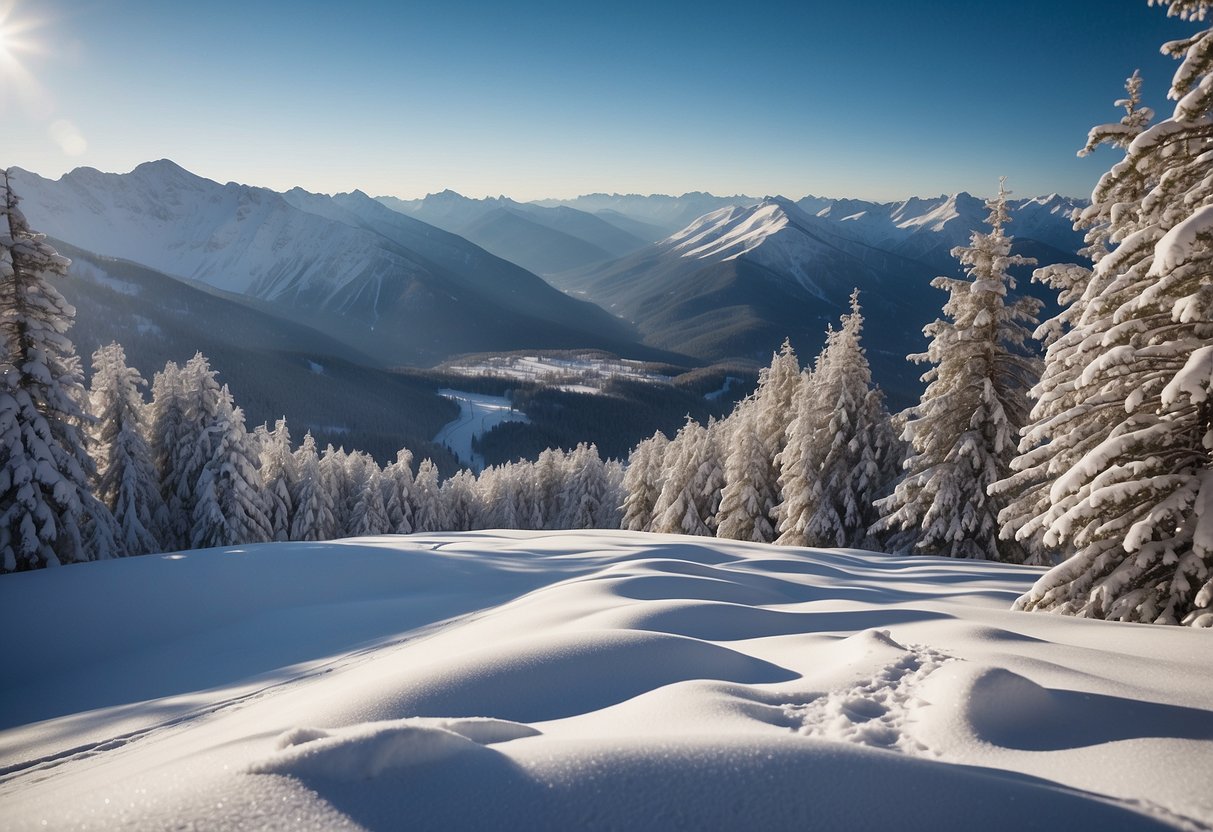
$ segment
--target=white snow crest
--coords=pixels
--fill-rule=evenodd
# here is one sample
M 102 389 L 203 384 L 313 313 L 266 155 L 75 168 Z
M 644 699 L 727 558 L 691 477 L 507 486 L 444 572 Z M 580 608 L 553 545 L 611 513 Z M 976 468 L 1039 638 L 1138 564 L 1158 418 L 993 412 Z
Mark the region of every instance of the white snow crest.
M 278 737 L 276 753 L 250 765 L 248 771 L 255 774 L 287 774 L 306 777 L 311 776 L 345 781 L 372 779 L 384 773 L 421 766 L 478 750 L 487 745 L 541 734 L 535 729 L 519 723 L 489 718 L 445 719 L 408 719 L 366 723 L 339 729 L 295 728 Z

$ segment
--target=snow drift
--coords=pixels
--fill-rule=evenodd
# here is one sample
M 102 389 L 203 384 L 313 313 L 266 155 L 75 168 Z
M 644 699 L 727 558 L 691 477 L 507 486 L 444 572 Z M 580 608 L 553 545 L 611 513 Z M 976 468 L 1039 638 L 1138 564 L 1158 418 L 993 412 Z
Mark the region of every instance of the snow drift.
M 1210 633 L 1010 612 L 1007 607 L 1041 572 L 1034 568 L 840 550 L 811 550 L 624 532 L 472 532 L 241 547 L 89 564 L 4 576 L 0 583 L 6 669 L 0 685 L 0 805 L 6 828 L 400 828 L 679 828 L 1206 829 L 1213 825 L 1213 696 Z

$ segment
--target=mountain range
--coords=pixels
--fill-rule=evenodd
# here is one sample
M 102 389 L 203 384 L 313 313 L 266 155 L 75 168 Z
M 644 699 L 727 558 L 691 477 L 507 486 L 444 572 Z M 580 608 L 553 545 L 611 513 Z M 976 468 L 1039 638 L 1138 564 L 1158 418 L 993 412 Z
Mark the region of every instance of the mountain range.
M 167 160 L 143 164 L 127 175 L 114 175 L 82 167 L 54 181 L 14 169 L 12 180 L 31 224 L 50 236 L 99 255 L 119 258 L 265 304 L 280 316 L 311 327 L 355 349 L 382 365 L 430 363 L 464 352 L 508 349 L 596 347 L 626 353 L 637 347 L 629 329 L 593 305 L 569 298 L 526 269 L 494 256 L 462 238 L 389 209 L 359 192 L 329 197 L 295 189 L 284 194 L 234 183 L 224 185 L 196 176 Z
M 938 316 L 944 297 L 928 285 L 933 275 L 959 270 L 949 251 L 985 225 L 985 201 L 965 193 L 884 203 L 849 199 L 719 196 L 696 192 L 679 196 L 595 195 L 525 204 L 505 197 L 473 200 L 447 190 L 415 201 L 369 196 L 360 191 L 330 196 L 295 188 L 284 193 L 233 183 L 214 183 L 163 159 L 118 176 L 82 167 L 54 181 L 14 168 L 13 181 L 30 222 L 109 276 L 116 269 L 138 269 L 180 285 L 256 312 L 261 327 L 293 326 L 291 343 L 314 345 L 312 362 L 378 368 L 429 365 L 462 353 L 595 347 L 630 357 L 695 364 L 730 359 L 763 362 L 786 336 L 807 360 L 820 348 L 825 328 L 846 311 L 851 290 L 858 287 L 868 323 L 865 339 L 876 376 L 898 405 L 917 396 L 920 370 L 903 359 L 926 346 L 920 328 Z M 1054 195 L 1012 201 L 1010 208 L 1017 250 L 1047 262 L 1074 261 L 1082 242 L 1069 217 L 1082 201 Z M 90 310 L 81 309 L 82 328 L 135 331 L 154 316 L 148 309 L 124 315 L 120 303 L 109 303 L 109 319 L 89 324 Z M 237 352 L 249 335 L 219 326 L 212 335 Z M 150 324 L 164 332 L 173 322 L 159 319 Z M 1023 279 L 1021 289 L 1048 295 Z

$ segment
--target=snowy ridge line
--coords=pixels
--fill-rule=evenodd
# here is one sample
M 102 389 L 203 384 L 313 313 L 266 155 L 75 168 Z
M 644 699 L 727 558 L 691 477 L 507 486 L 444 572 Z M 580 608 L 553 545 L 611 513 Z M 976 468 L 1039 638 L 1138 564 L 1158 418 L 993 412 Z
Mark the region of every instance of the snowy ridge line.
M 38 772 L 51 771 L 61 766 L 90 759 L 101 753 L 123 749 L 138 741 L 174 728 L 190 725 L 207 717 L 235 709 L 281 692 L 287 687 L 314 679 L 368 660 L 375 654 L 422 642 L 436 636 L 440 631 L 457 624 L 470 623 L 491 612 L 494 606 L 424 625 L 405 637 L 378 641 L 329 660 L 295 676 L 257 689 L 248 693 L 211 703 L 155 724 L 30 760 L 0 766 L 0 789 Z

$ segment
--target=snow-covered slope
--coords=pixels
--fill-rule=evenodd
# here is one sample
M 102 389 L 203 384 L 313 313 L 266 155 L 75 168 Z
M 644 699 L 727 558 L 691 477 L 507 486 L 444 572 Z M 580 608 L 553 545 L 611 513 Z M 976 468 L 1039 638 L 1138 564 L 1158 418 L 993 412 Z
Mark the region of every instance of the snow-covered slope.
M 973 230 L 984 230 L 987 213 L 983 199 L 961 192 L 932 198 L 914 197 L 901 202 L 885 203 L 805 197 L 797 203 L 802 210 L 833 223 L 843 232 L 857 240 L 926 262 L 935 267 L 951 271 L 955 265 L 950 256 L 951 247 L 967 244 Z M 1033 240 L 1072 255 L 1082 247 L 1082 234 L 1073 230 L 1072 213 L 1086 202 L 1053 194 L 1042 197 L 1009 200 L 1011 222 L 1007 232 L 1017 238 Z
M 379 197 L 377 201 L 389 208 L 466 238 L 489 251 L 539 274 L 549 274 L 628 254 L 642 247 L 648 242 L 597 216 L 565 206 L 546 206 L 517 202 L 506 197 L 472 199 L 448 190 L 416 200 L 402 200 L 390 197 Z
M 223 185 L 194 175 L 167 160 L 143 164 L 122 176 L 82 167 L 54 181 L 16 170 L 13 183 L 33 228 L 85 250 L 133 261 L 164 273 L 264 301 L 280 313 L 318 328 L 388 365 L 428 360 L 463 352 L 526 347 L 584 347 L 592 341 L 607 349 L 626 347 L 629 336 L 616 320 L 591 306 L 568 299 L 531 272 L 492 255 L 461 238 L 392 211 L 358 192 L 330 197 L 296 189 L 286 194 L 233 183 Z
M 635 255 L 599 267 L 553 276 L 551 281 L 633 321 L 650 344 L 715 359 L 741 357 L 765 360 L 786 336 L 803 356 L 812 356 L 820 349 L 826 327 L 847 310 L 852 289 L 859 288 L 868 324 L 865 339 L 877 379 L 900 407 L 918 396 L 917 371 L 903 360 L 905 355 L 922 350 L 921 327 L 937 316 L 940 303 L 928 286 L 936 271 L 926 264 L 859 241 L 827 219 L 809 215 L 784 197 L 769 197 L 749 207 L 724 207 L 703 216 L 682 230 Z
M 1206 829 L 1213 821 L 1213 689 L 1209 684 L 1210 632 L 1011 613 L 1006 608 L 1040 570 L 987 563 L 799 549 L 618 532 L 479 532 L 242 547 L 90 564 L 0 578 L 0 626 L 5 634 L 5 673 L 0 679 L 0 802 L 5 828 L 580 829 Z

